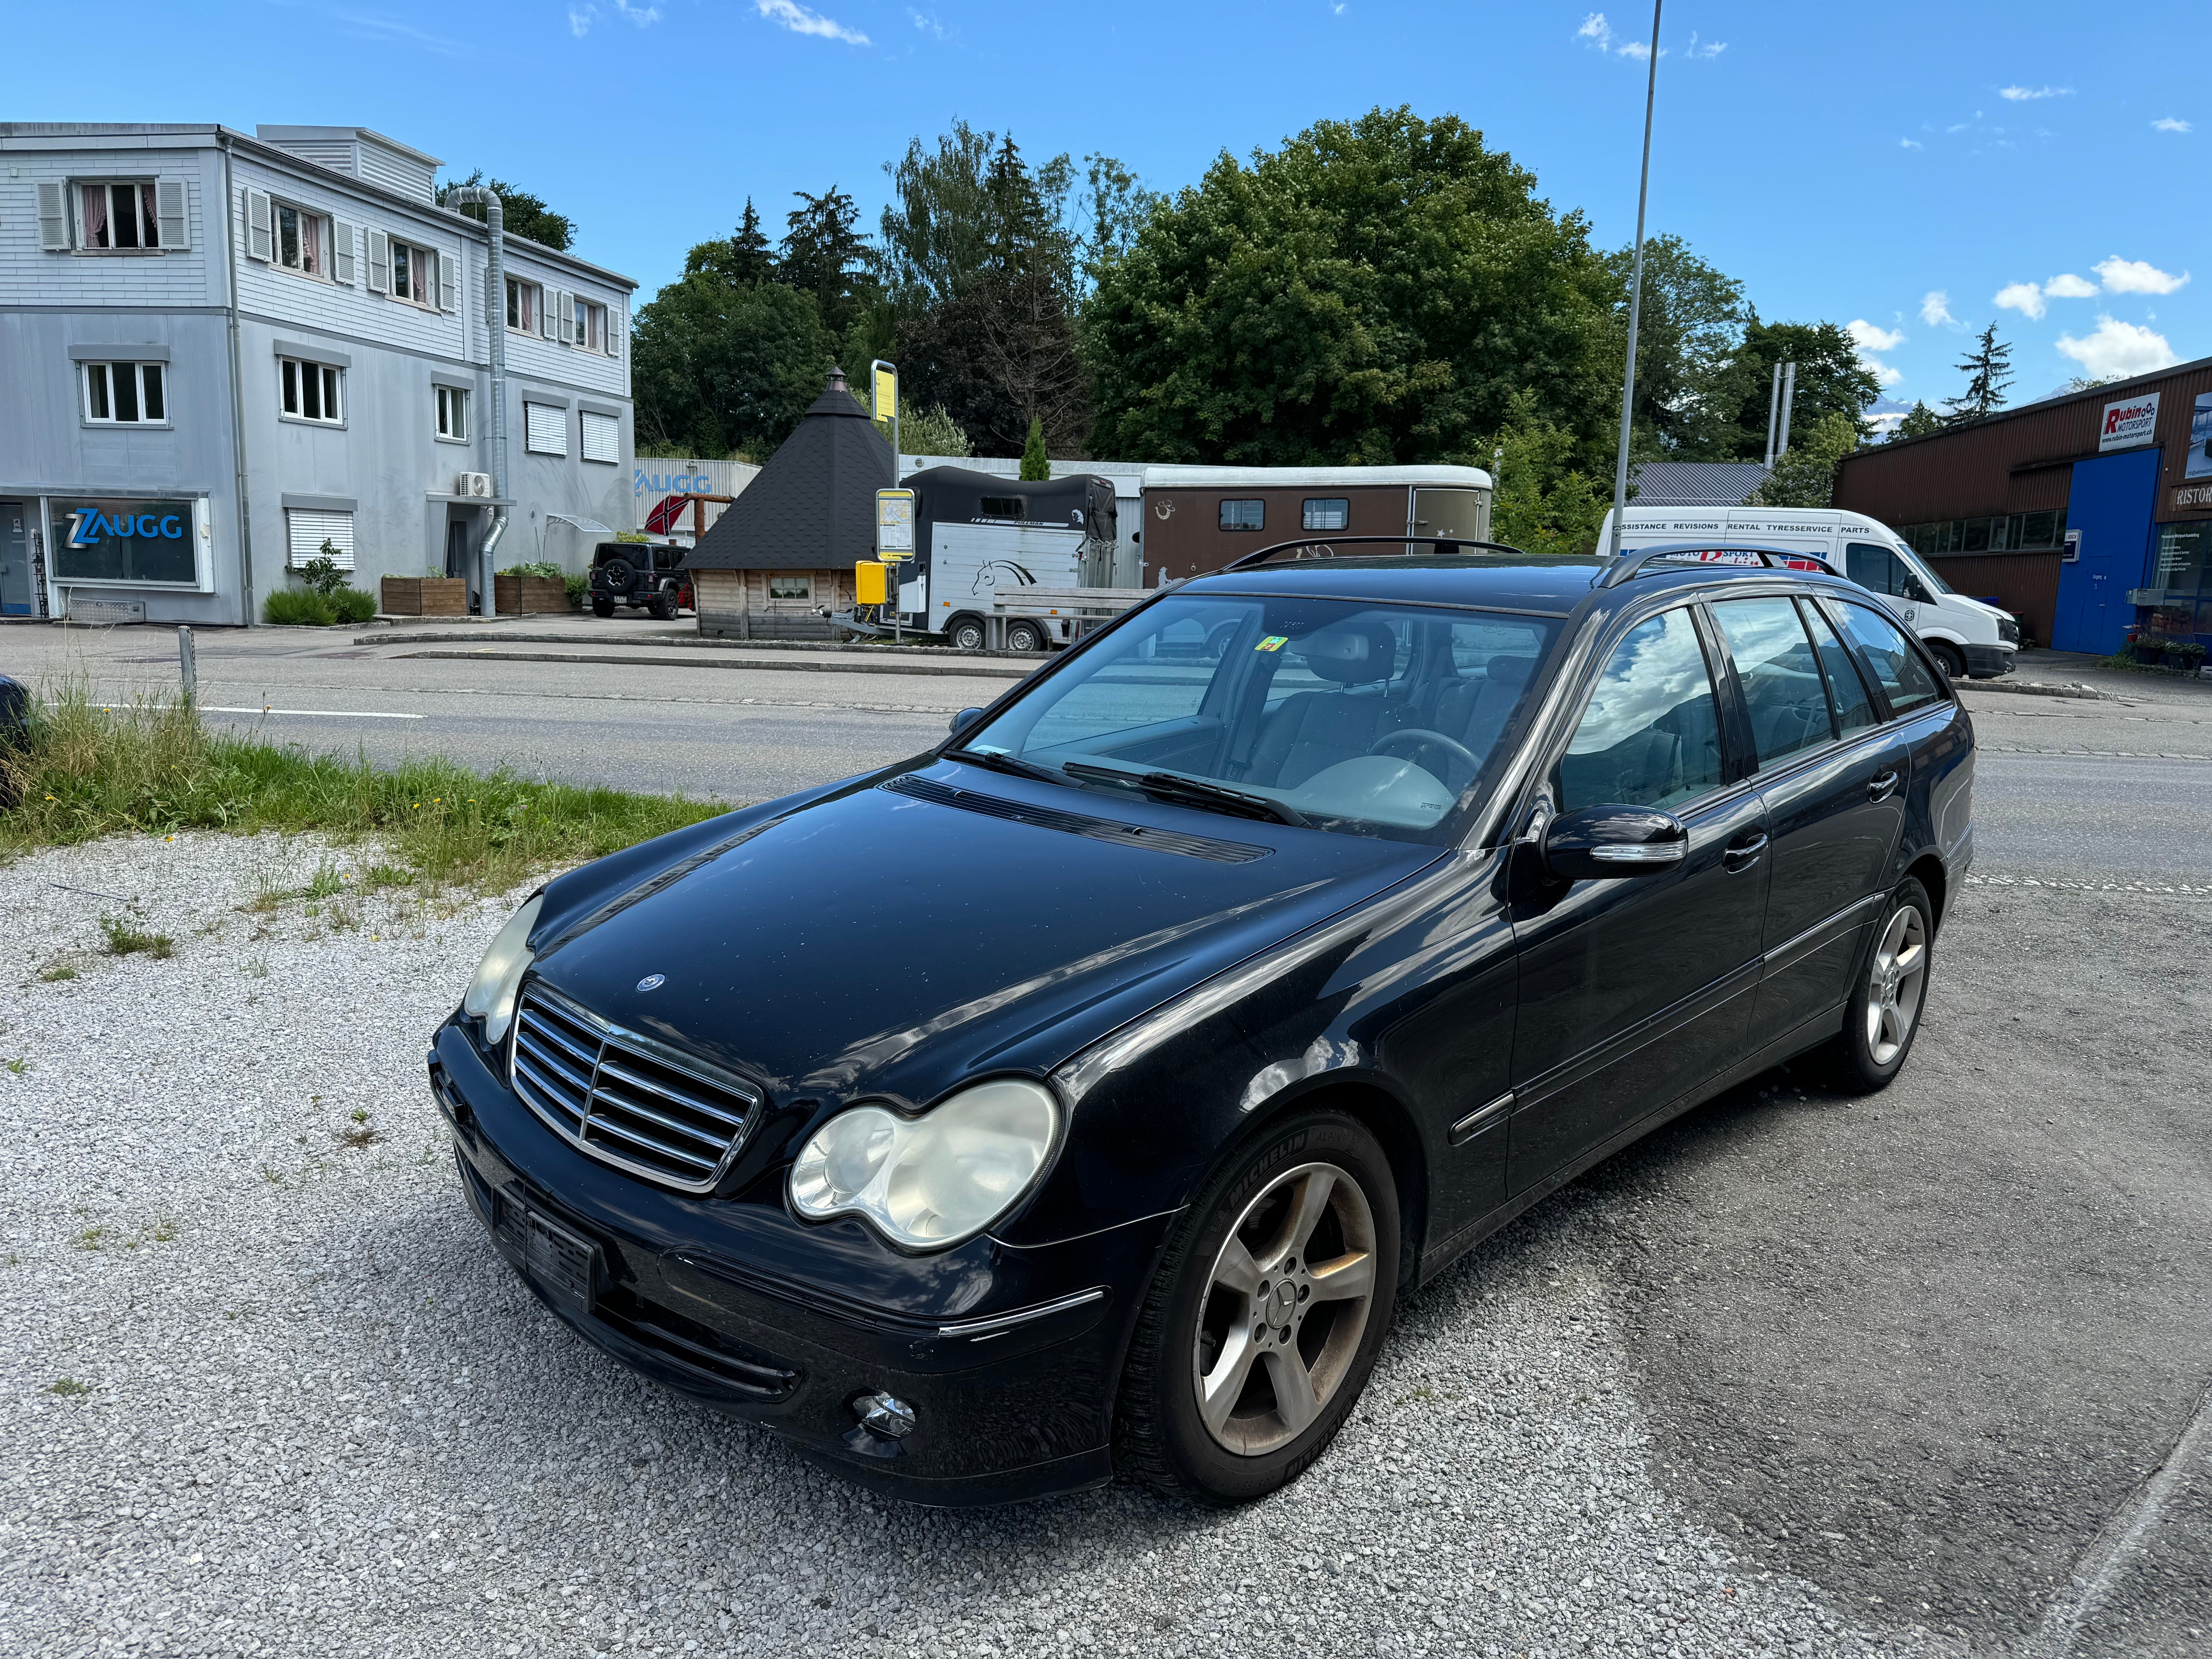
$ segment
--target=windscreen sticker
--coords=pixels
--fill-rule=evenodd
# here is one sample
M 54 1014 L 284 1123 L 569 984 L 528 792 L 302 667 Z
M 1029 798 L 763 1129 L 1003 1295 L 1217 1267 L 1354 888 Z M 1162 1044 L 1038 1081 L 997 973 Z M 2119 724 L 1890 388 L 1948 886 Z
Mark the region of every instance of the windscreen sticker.
M 1288 636 L 1273 635 L 1261 639 L 1255 647 L 1255 651 L 1270 653 L 1279 651 L 1288 642 Z

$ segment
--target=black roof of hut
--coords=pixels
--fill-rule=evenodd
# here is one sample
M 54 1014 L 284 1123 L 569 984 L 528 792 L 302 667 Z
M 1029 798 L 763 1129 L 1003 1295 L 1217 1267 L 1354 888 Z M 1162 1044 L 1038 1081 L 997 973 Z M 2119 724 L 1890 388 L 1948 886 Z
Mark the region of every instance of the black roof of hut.
M 842 369 L 832 369 L 826 388 L 759 473 L 707 532 L 684 562 L 685 569 L 817 569 L 848 566 L 873 556 L 877 491 L 894 485 L 895 466 L 891 447 L 847 388 Z

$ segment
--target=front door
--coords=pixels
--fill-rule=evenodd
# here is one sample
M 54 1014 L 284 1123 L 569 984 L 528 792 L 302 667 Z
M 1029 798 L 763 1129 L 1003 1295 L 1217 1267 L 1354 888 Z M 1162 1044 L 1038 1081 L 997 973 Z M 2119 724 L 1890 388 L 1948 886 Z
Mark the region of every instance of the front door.
M 36 614 L 32 568 L 28 504 L 20 501 L 0 501 L 0 616 L 29 617 Z
M 1655 807 L 1679 816 L 1690 833 L 1687 858 L 1667 872 L 1562 885 L 1522 878 L 1516 886 L 1513 921 L 1520 953 L 1519 1008 L 1514 1044 L 1510 1186 L 1522 1192 L 1724 1069 L 1746 1051 L 1756 986 L 1767 878 L 1765 809 L 1754 787 L 1729 779 L 1711 667 L 1691 609 L 1666 611 L 1629 630 L 1593 689 L 1574 735 L 1548 775 L 1549 806 L 1562 812 L 1607 803 Z
M 2069 532 L 2079 531 L 2078 558 L 2061 565 L 2052 645 L 2057 650 L 2111 655 L 2120 650 L 2136 611 L 2127 598 L 2130 590 L 2143 586 L 2152 536 L 2152 519 L 2161 450 L 2153 447 L 2078 462 L 2073 465 L 2066 522 Z

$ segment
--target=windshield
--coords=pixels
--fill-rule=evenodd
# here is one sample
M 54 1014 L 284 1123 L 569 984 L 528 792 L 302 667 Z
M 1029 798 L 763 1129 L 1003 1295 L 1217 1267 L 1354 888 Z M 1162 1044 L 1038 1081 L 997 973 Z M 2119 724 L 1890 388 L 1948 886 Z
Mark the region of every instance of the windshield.
M 957 750 L 1008 757 L 1085 787 L 1131 788 L 1194 805 L 1305 823 L 1319 829 L 1417 840 L 1437 839 L 1460 799 L 1486 772 L 1559 626 L 1553 619 L 1333 599 L 1168 597 L 1097 642 L 989 721 L 965 732 Z

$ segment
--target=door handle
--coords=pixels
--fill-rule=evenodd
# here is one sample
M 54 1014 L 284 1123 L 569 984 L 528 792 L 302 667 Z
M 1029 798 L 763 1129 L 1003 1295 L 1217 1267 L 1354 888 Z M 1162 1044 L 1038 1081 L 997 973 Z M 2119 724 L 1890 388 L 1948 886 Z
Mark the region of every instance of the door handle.
M 1871 802 L 1879 802 L 1887 799 L 1897 787 L 1899 779 L 1898 769 L 1891 769 L 1876 775 L 1869 781 L 1868 790 L 1869 799 Z
M 1723 852 L 1723 866 L 1729 872 L 1739 872 L 1753 866 L 1766 849 L 1770 838 L 1765 830 L 1754 830 L 1737 836 Z

